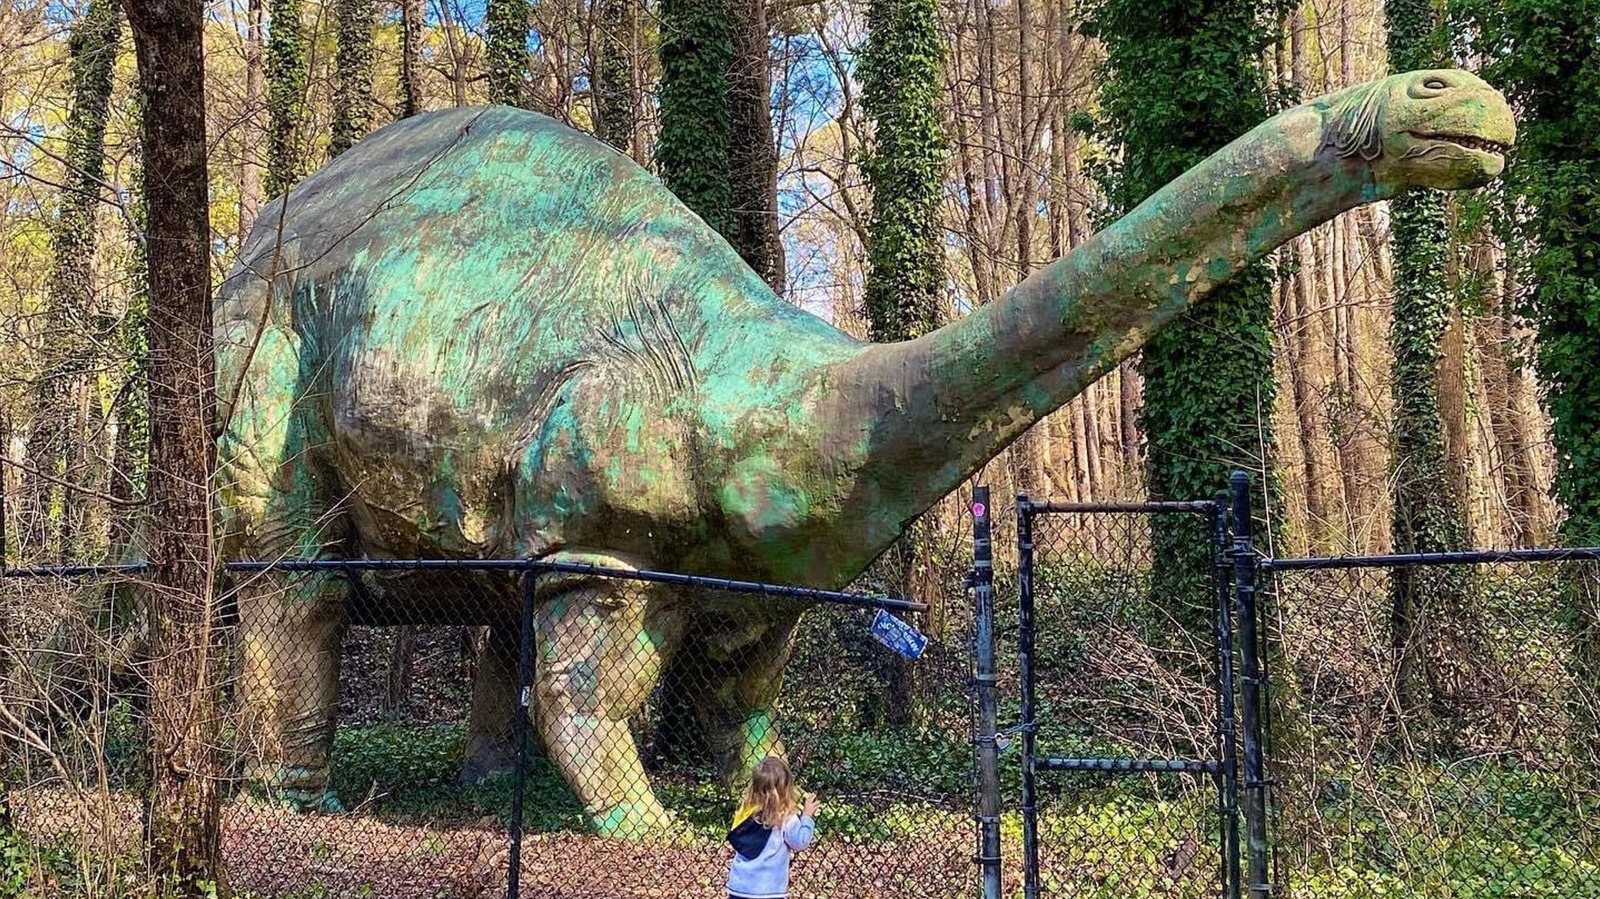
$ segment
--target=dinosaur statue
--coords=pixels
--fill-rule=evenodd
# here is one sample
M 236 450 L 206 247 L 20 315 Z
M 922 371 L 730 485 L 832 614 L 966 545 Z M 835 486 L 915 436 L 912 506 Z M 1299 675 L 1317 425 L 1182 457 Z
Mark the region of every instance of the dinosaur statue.
M 859 342 L 777 297 L 722 239 L 633 161 L 545 116 L 503 107 L 454 109 L 413 117 L 378 131 L 266 208 L 222 291 L 216 317 L 222 508 L 229 557 L 532 558 L 663 569 L 837 588 L 859 574 L 919 514 L 1241 268 L 1342 211 L 1417 187 L 1463 190 L 1498 176 L 1516 129 L 1504 98 L 1472 74 L 1440 69 L 1395 75 L 1288 109 L 1227 146 L 996 302 L 919 339 L 881 346 Z M 568 576 L 540 582 L 533 719 L 548 751 L 600 832 L 640 834 L 671 820 L 650 789 L 628 722 L 667 667 L 691 658 L 716 688 L 697 695 L 699 719 L 727 774 L 779 745 L 768 714 L 799 613 L 791 603 L 701 600 L 658 585 Z M 387 578 L 273 571 L 239 585 L 245 688 L 267 785 L 309 803 L 327 799 L 340 635 L 346 621 L 498 624 L 481 667 L 469 735 L 474 758 L 501 752 L 514 697 L 514 596 L 484 578 L 479 610 L 419 574 Z

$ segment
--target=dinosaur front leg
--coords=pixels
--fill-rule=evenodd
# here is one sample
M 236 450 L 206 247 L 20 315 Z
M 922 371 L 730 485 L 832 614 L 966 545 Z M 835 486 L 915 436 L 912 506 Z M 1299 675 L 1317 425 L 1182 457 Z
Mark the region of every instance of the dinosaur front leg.
M 343 579 L 323 572 L 249 574 L 240 587 L 242 685 L 246 735 L 255 755 L 250 778 L 272 793 L 301 807 L 340 811 L 338 798 L 329 788 L 329 761 L 335 729 L 340 643 L 344 632 L 346 589 Z
M 670 830 L 673 820 L 650 788 L 629 721 L 642 705 L 682 636 L 681 617 L 671 598 L 657 586 L 634 582 L 587 579 L 561 582 L 542 590 L 536 618 L 536 693 L 538 726 L 549 754 L 577 796 L 598 833 L 639 838 Z
M 337 704 L 339 651 L 346 620 L 347 581 L 330 573 L 273 571 L 240 575 L 236 585 L 240 624 L 244 740 L 252 757 L 250 779 L 297 804 L 335 810 L 339 800 L 329 791 L 329 765 Z M 259 334 L 251 375 L 242 381 L 219 445 L 222 528 L 226 553 L 236 559 L 312 558 L 342 538 L 345 522 L 332 499 L 328 475 L 314 461 L 315 449 L 329 440 L 310 405 L 297 402 L 300 381 L 299 338 L 286 328 L 268 327 Z
M 756 763 L 769 754 L 784 755 L 784 748 L 772 714 L 781 684 L 783 669 L 791 653 L 798 619 L 798 613 L 711 634 L 706 644 L 707 672 L 710 679 L 697 704 L 697 714 L 723 782 L 735 795 L 743 789 Z

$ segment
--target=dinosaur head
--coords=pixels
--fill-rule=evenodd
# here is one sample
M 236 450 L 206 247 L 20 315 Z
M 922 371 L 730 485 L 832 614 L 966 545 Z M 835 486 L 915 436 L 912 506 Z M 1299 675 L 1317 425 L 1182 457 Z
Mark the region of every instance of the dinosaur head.
M 1475 75 L 1455 69 L 1435 69 L 1402 73 L 1352 88 L 1329 98 L 1324 144 L 1342 157 L 1359 156 L 1370 164 L 1378 183 L 1400 190 L 1411 187 L 1456 190 L 1483 186 L 1501 173 L 1506 155 L 1515 139 L 1515 125 L 1509 105 L 1501 94 Z

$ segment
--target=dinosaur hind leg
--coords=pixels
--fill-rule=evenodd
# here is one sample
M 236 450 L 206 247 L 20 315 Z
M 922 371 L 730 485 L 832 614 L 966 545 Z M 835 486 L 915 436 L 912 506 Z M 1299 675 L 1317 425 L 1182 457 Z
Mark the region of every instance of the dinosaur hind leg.
M 696 702 L 697 715 L 724 785 L 736 795 L 743 790 L 756 763 L 769 754 L 784 755 L 784 748 L 772 714 L 781 684 L 783 670 L 791 651 L 799 615 L 787 615 L 749 627 L 707 635 L 705 649 L 708 683 Z
M 639 838 L 670 830 L 673 822 L 649 785 L 628 720 L 638 712 L 682 636 L 681 614 L 673 597 L 657 585 L 584 578 L 542 584 L 536 619 L 536 693 L 538 726 L 548 753 L 580 801 L 598 833 Z
M 469 724 L 466 755 L 459 779 L 466 784 L 480 783 L 493 776 L 513 771 L 514 746 L 511 736 L 514 715 L 519 714 L 517 673 L 519 628 L 515 621 L 500 620 L 485 628 L 487 636 L 477 657 Z

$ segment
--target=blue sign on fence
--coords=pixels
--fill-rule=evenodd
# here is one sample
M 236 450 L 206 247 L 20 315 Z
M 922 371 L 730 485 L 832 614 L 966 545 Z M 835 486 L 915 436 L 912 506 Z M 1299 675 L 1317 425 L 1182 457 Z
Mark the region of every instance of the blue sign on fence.
M 928 643 L 928 637 L 920 633 L 912 626 L 884 610 L 880 609 L 876 613 L 871 628 L 872 636 L 877 640 L 901 656 L 914 660 L 920 658 Z

